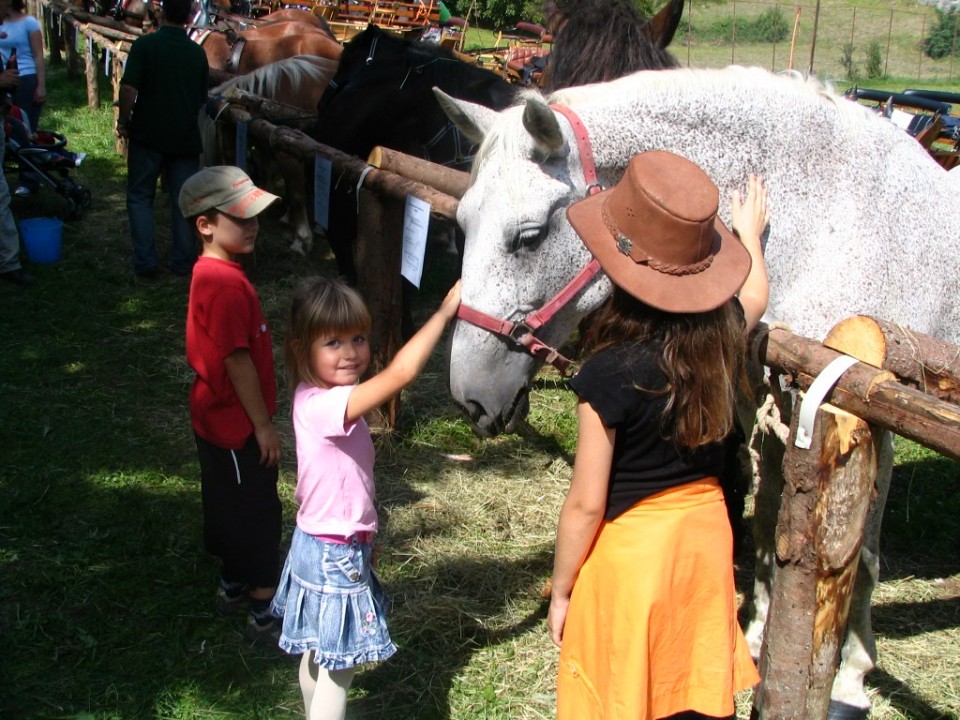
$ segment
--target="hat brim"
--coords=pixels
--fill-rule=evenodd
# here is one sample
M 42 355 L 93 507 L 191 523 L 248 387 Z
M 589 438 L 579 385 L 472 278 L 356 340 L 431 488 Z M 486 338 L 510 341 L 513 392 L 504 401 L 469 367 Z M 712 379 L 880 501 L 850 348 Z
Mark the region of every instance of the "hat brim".
M 697 273 L 684 275 L 673 275 L 656 270 L 620 252 L 617 243 L 604 223 L 602 209 L 611 190 L 606 190 L 574 203 L 567 210 L 568 220 L 587 248 L 594 256 L 613 283 L 648 305 L 671 313 L 696 313 L 709 311 L 721 306 L 738 292 L 748 276 L 752 263 L 749 253 L 737 237 L 730 232 L 718 217 L 715 222 L 714 246 L 716 253 L 709 267 Z
M 248 192 L 231 202 L 216 206 L 218 210 L 233 217 L 244 219 L 248 219 L 256 216 L 276 201 L 280 200 L 279 196 L 274 195 L 258 187 L 254 187 Z

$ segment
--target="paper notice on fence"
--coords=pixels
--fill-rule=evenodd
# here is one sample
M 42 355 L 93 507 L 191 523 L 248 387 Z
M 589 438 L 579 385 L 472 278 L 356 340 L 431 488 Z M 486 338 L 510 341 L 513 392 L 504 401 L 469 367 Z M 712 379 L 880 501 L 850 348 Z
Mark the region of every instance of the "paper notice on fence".
M 235 154 L 236 162 L 236 166 L 246 171 L 247 163 L 248 131 L 249 122 L 245 121 L 241 121 L 236 124 L 236 150 Z
M 419 289 L 422 274 L 431 206 L 427 202 L 408 194 L 406 200 L 404 224 L 401 275 Z
M 332 161 L 318 155 L 315 157 L 314 172 L 314 217 L 316 224 L 324 230 L 329 228 L 329 203 L 332 178 Z

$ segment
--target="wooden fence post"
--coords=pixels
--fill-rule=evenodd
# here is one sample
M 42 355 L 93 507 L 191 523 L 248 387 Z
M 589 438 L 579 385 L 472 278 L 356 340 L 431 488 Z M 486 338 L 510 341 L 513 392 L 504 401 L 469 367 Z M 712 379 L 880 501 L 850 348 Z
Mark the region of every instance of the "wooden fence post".
M 85 50 L 85 68 L 88 108 L 95 111 L 99 106 L 98 60 L 96 50 L 96 46 L 92 38 L 88 35 L 84 34 Z
M 872 496 L 877 466 L 877 449 L 868 423 L 839 409 L 824 404 L 817 413 L 811 448 L 805 450 L 794 447 L 799 413 L 794 411 L 789 444 L 783 463 L 785 484 L 776 534 L 776 575 L 760 664 L 762 681 L 755 698 L 753 717 L 762 720 L 818 720 L 826 717 L 841 647 L 858 563 L 862 535 Z
M 372 317 L 372 324 L 370 336 L 371 362 L 367 376 L 375 374 L 385 368 L 402 345 L 401 335 L 402 281 L 400 273 L 401 266 L 404 202 L 361 187 L 358 192 L 359 208 L 357 240 L 354 253 L 358 290 L 366 302 Z M 389 430 L 395 429 L 400 409 L 400 399 L 398 394 L 367 419 L 372 429 Z

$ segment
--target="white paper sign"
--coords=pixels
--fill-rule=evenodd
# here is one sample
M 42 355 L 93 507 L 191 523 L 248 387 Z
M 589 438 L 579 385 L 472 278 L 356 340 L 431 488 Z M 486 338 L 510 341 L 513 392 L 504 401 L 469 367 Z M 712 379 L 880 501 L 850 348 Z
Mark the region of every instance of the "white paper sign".
M 316 224 L 325 230 L 329 229 L 329 203 L 332 180 L 332 163 L 329 159 L 316 155 L 314 169 L 314 217 Z
M 427 202 L 408 194 L 406 198 L 403 237 L 401 275 L 419 289 L 422 274 L 431 206 Z
M 246 171 L 247 161 L 248 131 L 249 123 L 246 121 L 236 123 L 236 166 Z

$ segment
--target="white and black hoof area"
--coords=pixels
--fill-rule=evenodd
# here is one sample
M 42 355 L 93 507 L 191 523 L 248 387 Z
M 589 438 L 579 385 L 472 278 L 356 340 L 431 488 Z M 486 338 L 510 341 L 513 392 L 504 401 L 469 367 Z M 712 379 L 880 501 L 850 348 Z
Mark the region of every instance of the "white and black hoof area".
M 862 708 L 836 701 L 831 700 L 828 711 L 827 720 L 867 720 L 869 712 L 869 708 Z

